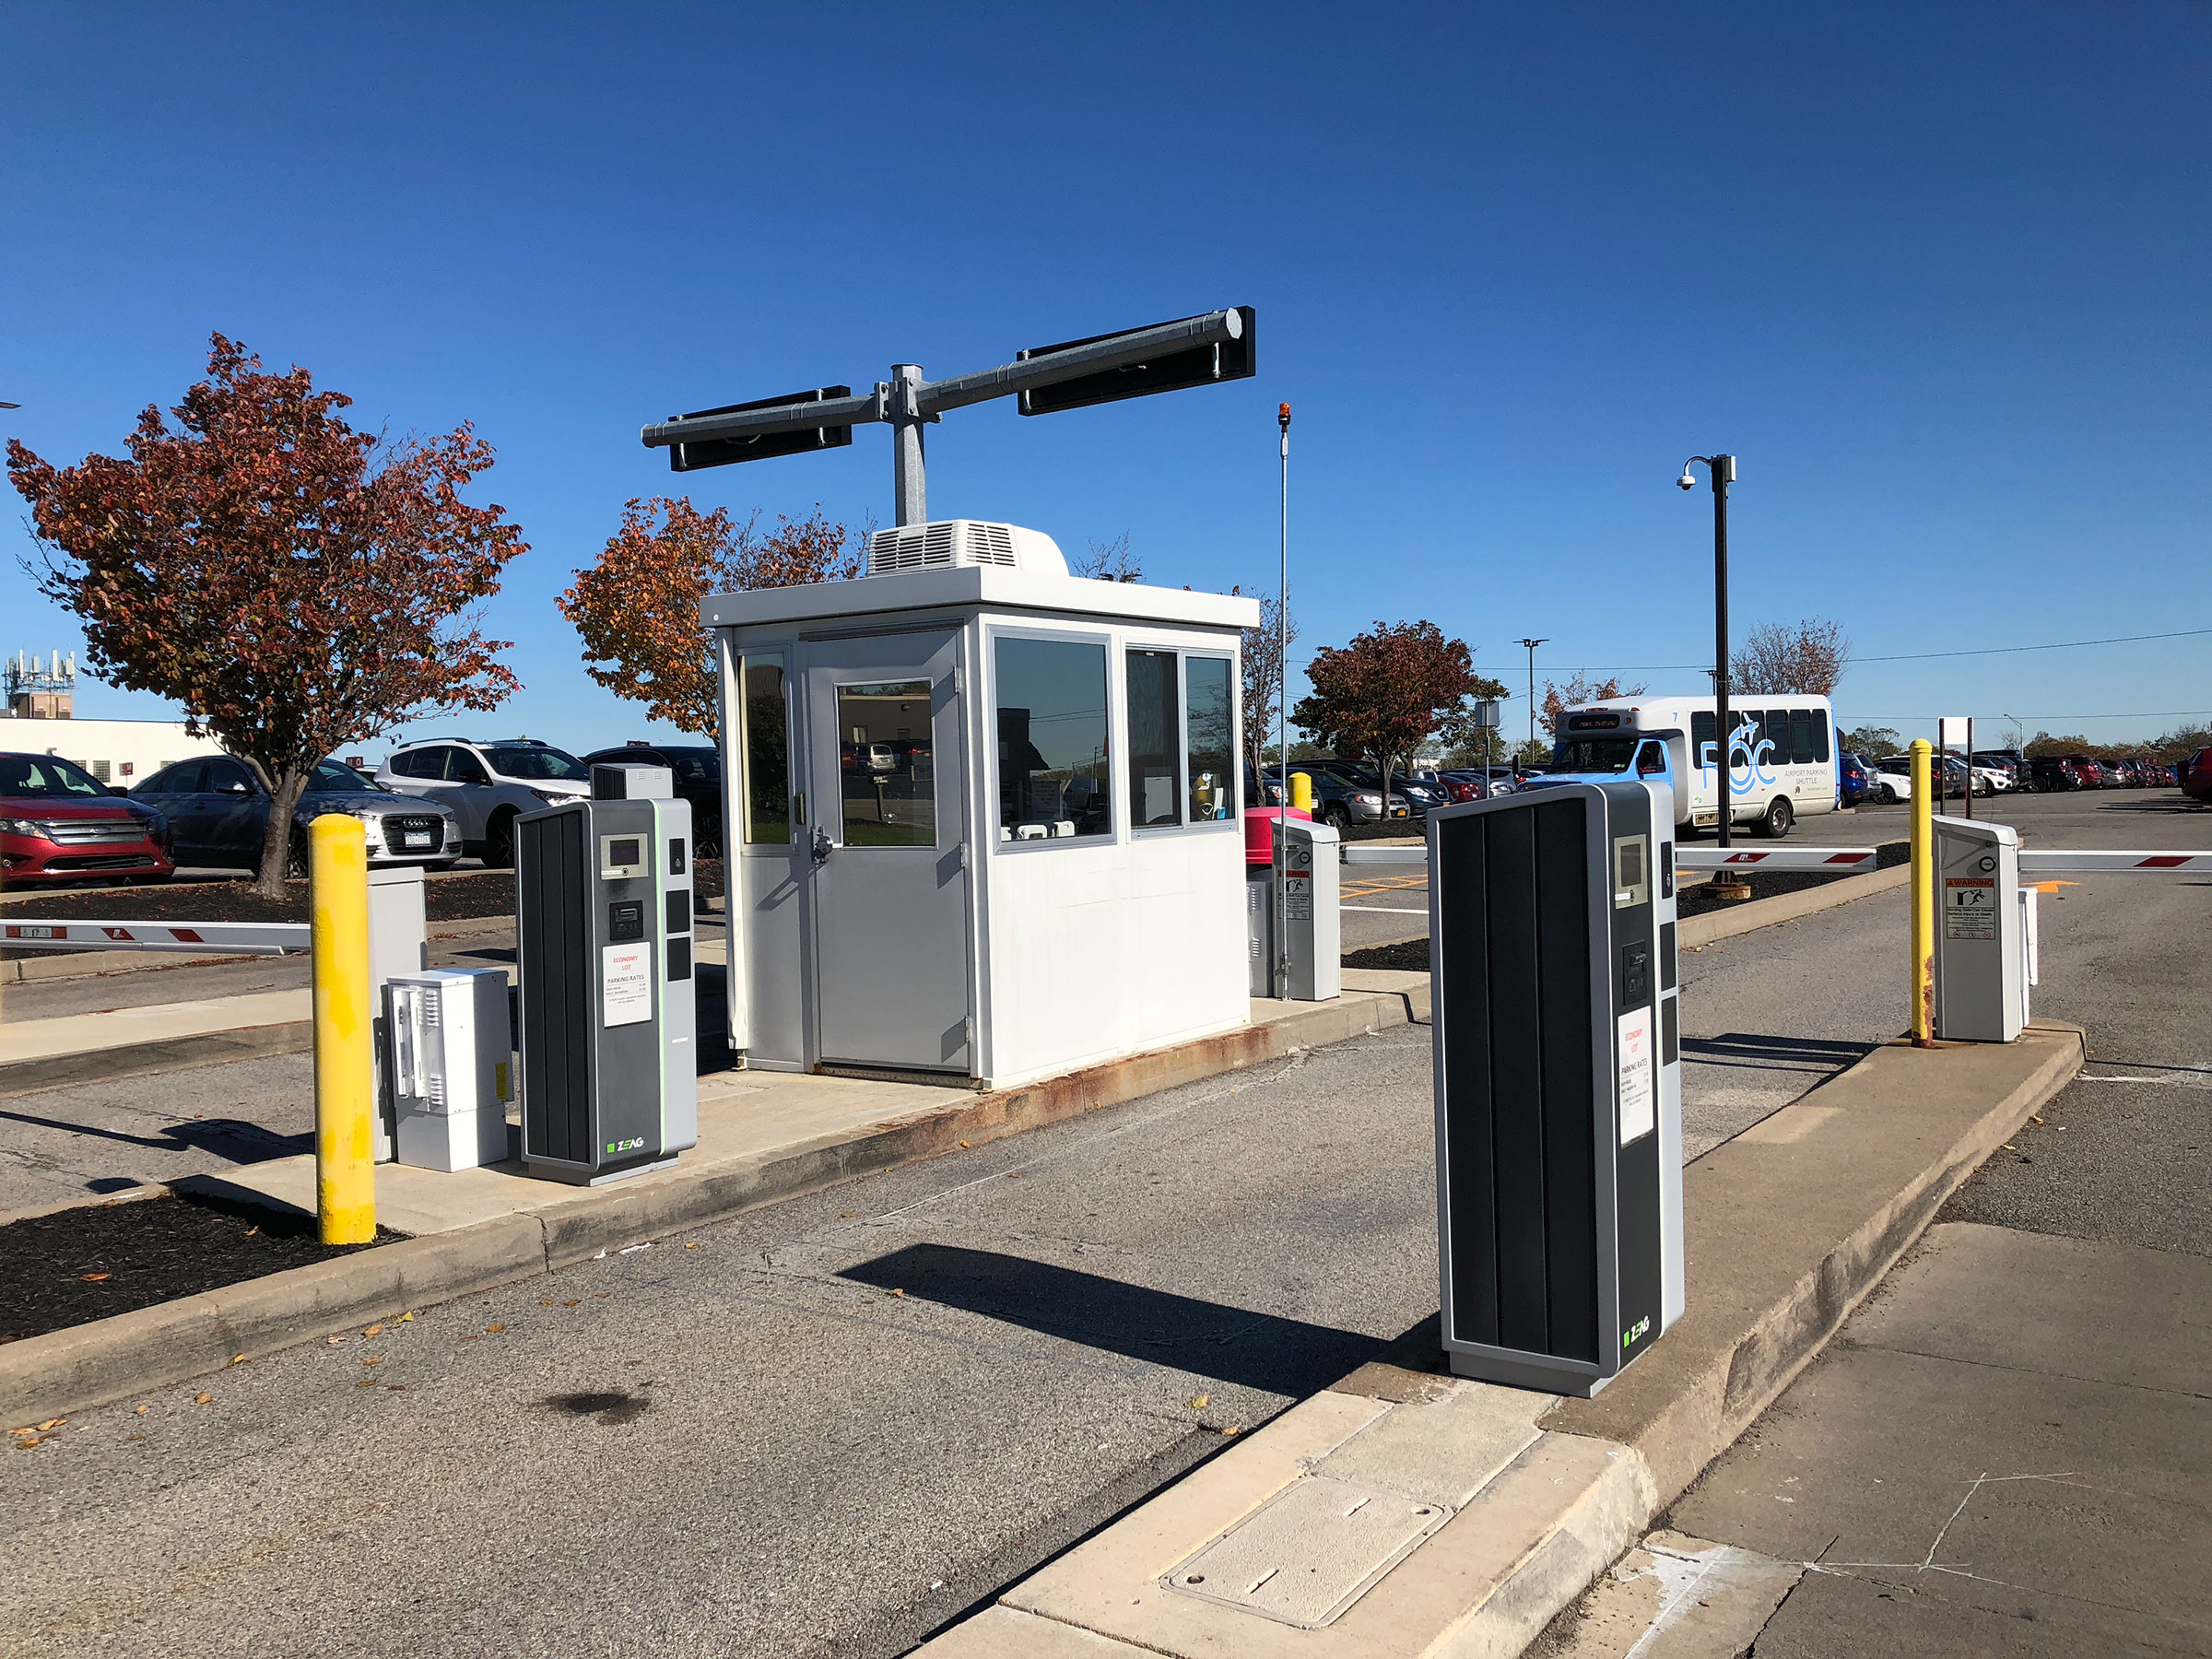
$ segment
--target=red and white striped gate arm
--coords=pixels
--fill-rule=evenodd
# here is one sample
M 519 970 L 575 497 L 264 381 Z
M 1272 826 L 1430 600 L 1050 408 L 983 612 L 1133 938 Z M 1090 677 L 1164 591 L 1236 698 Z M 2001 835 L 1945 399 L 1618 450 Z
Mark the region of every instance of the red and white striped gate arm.
M 2119 872 L 2184 873 L 2212 873 L 2212 853 L 2171 853 L 2138 851 L 2091 851 L 2060 850 L 2041 852 L 2021 851 L 2017 856 L 2020 877 L 2075 874 L 2100 874 Z
M 1872 872 L 1877 866 L 1877 850 L 1870 848 L 1797 847 L 1754 850 L 1685 847 L 1677 842 L 1676 864 L 1677 870 L 1751 869 L 1805 871 L 1841 875 Z M 1426 865 L 1427 854 L 1425 847 L 1346 847 L 1342 848 L 1341 862 L 1347 865 Z
M 27 949 L 135 949 L 201 954 L 279 955 L 306 951 L 311 944 L 311 926 L 306 924 L 249 923 L 162 924 L 133 921 L 114 922 L 41 921 L 0 924 L 0 947 Z
M 1830 874 L 1851 874 L 1871 872 L 1877 867 L 1877 850 L 1872 848 L 1834 848 L 1811 846 L 1756 850 L 1684 847 L 1677 843 L 1676 863 L 1678 870 L 1745 869 L 1809 871 Z

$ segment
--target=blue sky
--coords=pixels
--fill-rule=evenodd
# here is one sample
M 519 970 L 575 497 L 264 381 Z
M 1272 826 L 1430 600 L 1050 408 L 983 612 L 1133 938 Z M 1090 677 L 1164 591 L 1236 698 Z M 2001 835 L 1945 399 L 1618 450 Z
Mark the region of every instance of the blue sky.
M 1031 524 L 1072 550 L 1126 533 L 1153 582 L 1271 585 L 1278 535 L 1274 405 L 1293 402 L 1291 589 L 1308 649 L 1377 620 L 1430 617 L 1521 686 L 1521 635 L 1548 636 L 1538 671 L 1694 663 L 1710 654 L 1710 498 L 1672 487 L 1685 453 L 1727 448 L 1742 458 L 1732 523 L 1737 624 L 1830 616 L 1865 657 L 2212 628 L 2212 124 L 2205 120 L 2212 11 L 2145 5 L 1322 7 L 53 7 L 13 12 L 0 62 L 0 315 L 5 429 L 58 462 L 119 448 L 136 411 L 197 378 L 214 328 L 353 396 L 359 423 L 433 432 L 470 418 L 500 455 L 476 498 L 504 503 L 532 543 L 489 614 L 526 688 L 500 714 L 431 723 L 590 746 L 645 733 L 640 713 L 590 684 L 551 599 L 611 532 L 625 497 L 686 488 L 703 505 L 890 519 L 888 431 L 862 427 L 849 450 L 673 477 L 635 435 L 645 419 L 831 381 L 865 386 L 903 359 L 935 377 L 993 365 L 1023 347 L 1243 302 L 1259 308 L 1260 374 L 1239 384 L 1026 420 L 1006 401 L 955 412 L 931 432 L 931 512 Z M 2212 706 L 2212 634 L 2122 646 L 1854 666 L 1837 699 L 1848 723 L 1970 712 L 2117 739 L 2152 735 Z M 77 638 L 13 564 L 30 547 L 19 507 L 0 516 L 6 649 L 71 649 Z M 162 714 L 155 700 L 88 688 L 80 714 Z M 1663 691 L 1700 677 L 1665 666 L 1635 675 Z

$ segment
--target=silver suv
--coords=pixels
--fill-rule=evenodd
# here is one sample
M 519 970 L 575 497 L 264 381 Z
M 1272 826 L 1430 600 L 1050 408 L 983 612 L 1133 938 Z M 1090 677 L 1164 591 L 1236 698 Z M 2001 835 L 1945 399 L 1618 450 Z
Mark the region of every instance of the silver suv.
M 378 781 L 393 790 L 437 801 L 450 808 L 460 823 L 465 853 L 479 857 L 488 868 L 506 868 L 513 863 L 514 820 L 522 812 L 590 796 L 590 769 L 566 752 L 540 741 L 524 738 L 491 742 L 450 738 L 413 742 L 395 748 L 378 770 Z

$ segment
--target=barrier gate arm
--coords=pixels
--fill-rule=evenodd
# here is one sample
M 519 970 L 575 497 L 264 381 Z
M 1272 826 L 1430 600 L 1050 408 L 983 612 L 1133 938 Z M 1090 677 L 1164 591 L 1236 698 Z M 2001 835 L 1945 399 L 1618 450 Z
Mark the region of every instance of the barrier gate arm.
M 1866 873 L 1876 869 L 1877 853 L 1875 848 L 1802 847 L 1753 850 L 1684 847 L 1677 843 L 1676 869 L 1703 871 L 1729 868 L 1800 871 L 1842 875 Z M 1428 855 L 1426 847 L 1346 847 L 1341 850 L 1342 862 L 1347 865 L 1426 866 Z M 2206 865 L 2212 868 L 2212 855 L 2206 855 Z
M 133 921 L 107 922 L 56 921 L 9 923 L 0 927 L 0 945 L 10 948 L 76 950 L 94 948 L 279 956 L 308 951 L 311 944 L 311 925 L 306 924 L 226 923 L 167 924 Z
M 2056 851 L 2036 852 L 2022 850 L 2017 855 L 2020 877 L 2070 874 L 2098 874 L 2118 872 L 2186 873 L 2212 873 L 2212 853 L 2165 853 L 2143 851 Z

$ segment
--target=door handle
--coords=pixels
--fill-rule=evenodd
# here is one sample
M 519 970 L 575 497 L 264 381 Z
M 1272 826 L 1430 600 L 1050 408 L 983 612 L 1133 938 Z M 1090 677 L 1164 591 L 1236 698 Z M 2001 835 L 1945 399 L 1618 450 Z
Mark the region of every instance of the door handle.
M 811 844 L 812 854 L 818 864 L 826 862 L 837 844 L 830 838 L 825 826 L 817 826 Z

